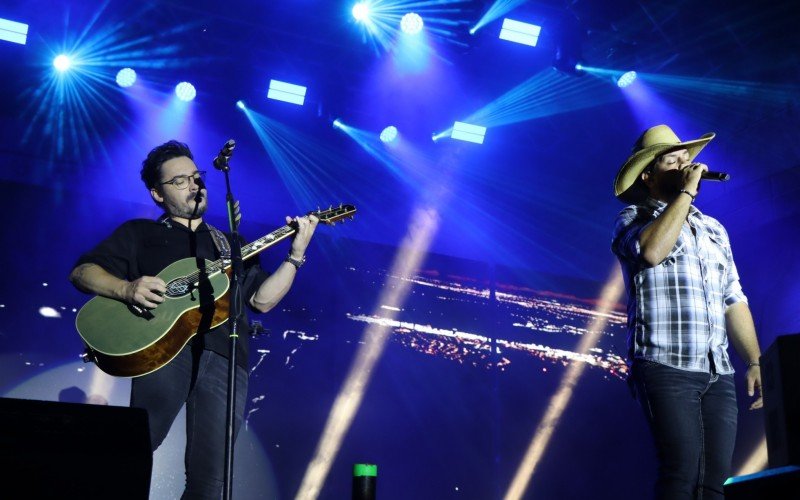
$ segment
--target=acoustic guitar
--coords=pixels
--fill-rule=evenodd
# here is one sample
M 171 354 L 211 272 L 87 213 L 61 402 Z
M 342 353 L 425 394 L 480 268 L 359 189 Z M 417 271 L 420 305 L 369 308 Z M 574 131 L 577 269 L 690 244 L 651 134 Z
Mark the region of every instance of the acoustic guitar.
M 157 274 L 166 284 L 165 301 L 152 310 L 110 298 L 95 296 L 86 303 L 77 314 L 76 329 L 86 345 L 86 360 L 93 362 L 103 371 L 113 376 L 136 377 L 155 371 L 169 363 L 196 334 L 205 332 L 227 321 L 230 303 L 229 288 L 232 270 L 230 261 L 219 259 L 215 261 L 205 260 L 204 267 L 198 268 L 197 258 L 187 258 L 174 262 Z M 292 224 L 288 224 L 262 237 L 242 246 L 242 259 L 246 260 L 294 234 L 297 228 Z M 319 218 L 320 223 L 332 225 L 339 221 L 352 218 L 357 210 L 351 205 L 341 205 L 327 209 L 308 212 Z

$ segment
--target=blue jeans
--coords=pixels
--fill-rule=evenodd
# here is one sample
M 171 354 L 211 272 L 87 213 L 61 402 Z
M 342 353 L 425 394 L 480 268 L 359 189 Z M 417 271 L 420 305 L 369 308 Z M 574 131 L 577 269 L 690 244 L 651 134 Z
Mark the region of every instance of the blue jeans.
M 631 375 L 634 390 L 654 438 L 659 467 L 655 495 L 659 499 L 724 499 L 723 484 L 730 475 L 732 458 L 736 434 L 738 413 L 733 374 L 723 375 L 685 371 L 650 361 L 636 360 L 633 365 Z
M 186 404 L 186 447 L 185 454 L 186 488 L 182 498 L 199 499 L 221 499 L 224 482 L 224 463 L 227 415 L 227 396 L 228 360 L 215 352 L 204 350 L 195 353 L 188 345 L 169 363 L 153 373 L 132 379 L 130 406 L 146 409 L 148 413 L 152 448 L 154 450 L 162 443 L 184 403 Z M 247 391 L 247 373 L 242 367 L 236 367 L 236 401 L 234 413 L 234 440 L 242 421 Z

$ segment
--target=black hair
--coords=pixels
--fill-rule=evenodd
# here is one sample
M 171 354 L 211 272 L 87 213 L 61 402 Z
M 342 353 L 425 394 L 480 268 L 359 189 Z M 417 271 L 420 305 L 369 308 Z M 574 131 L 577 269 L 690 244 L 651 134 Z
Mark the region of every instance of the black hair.
M 146 158 L 142 163 L 142 168 L 140 172 L 142 181 L 148 189 L 157 188 L 161 181 L 160 176 L 162 166 L 165 162 L 177 157 L 187 157 L 193 160 L 193 156 L 188 146 L 184 143 L 175 140 L 171 140 L 154 148 L 149 152 Z

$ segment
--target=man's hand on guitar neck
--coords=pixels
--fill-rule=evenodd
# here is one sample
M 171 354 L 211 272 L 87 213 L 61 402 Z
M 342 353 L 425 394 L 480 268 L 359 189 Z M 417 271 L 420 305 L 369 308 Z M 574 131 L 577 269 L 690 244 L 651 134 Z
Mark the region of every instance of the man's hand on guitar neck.
M 292 224 L 296 225 L 297 231 L 293 239 L 291 247 L 290 254 L 295 260 L 302 260 L 310 240 L 313 235 L 319 220 L 314 214 L 306 216 L 292 218 L 287 216 L 286 219 L 287 224 Z

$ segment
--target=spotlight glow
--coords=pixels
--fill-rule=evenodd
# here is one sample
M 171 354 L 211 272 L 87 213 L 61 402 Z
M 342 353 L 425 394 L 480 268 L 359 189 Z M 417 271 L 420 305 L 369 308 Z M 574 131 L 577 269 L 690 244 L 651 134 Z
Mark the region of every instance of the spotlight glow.
M 368 19 L 369 15 L 369 7 L 367 2 L 359 2 L 354 5 L 352 9 L 352 14 L 354 18 L 358 21 L 364 21 Z
M 635 71 L 628 71 L 620 76 L 617 81 L 617 86 L 620 88 L 624 88 L 628 86 L 633 83 L 636 79 L 637 75 Z
M 64 72 L 68 70 L 72 66 L 72 62 L 69 56 L 64 54 L 60 54 L 54 58 L 53 62 L 54 68 L 60 72 Z
M 39 314 L 44 317 L 49 318 L 60 318 L 61 315 L 55 308 L 47 306 L 43 306 L 39 308 Z
M 338 118 L 334 120 L 332 124 L 333 128 L 334 128 L 338 129 L 343 127 L 343 124 L 340 119 L 339 120 Z
M 415 35 L 419 33 L 422 29 L 424 24 L 423 19 L 417 14 L 412 12 L 404 15 L 401 20 L 401 30 L 405 33 L 411 35 Z
M 135 82 L 137 77 L 136 73 L 133 69 L 129 68 L 123 68 L 117 73 L 116 77 L 116 81 L 119 86 L 125 88 L 132 86 Z
M 246 108 L 246 107 L 245 103 L 241 100 L 240 100 L 236 102 L 236 106 L 240 109 L 245 110 Z
M 175 88 L 175 93 L 178 98 L 179 99 L 186 102 L 193 100 L 196 96 L 196 89 L 191 83 L 187 82 L 180 82 Z
M 384 128 L 380 135 L 380 140 L 385 143 L 389 143 L 395 141 L 398 135 L 398 129 L 394 126 L 389 126 Z

